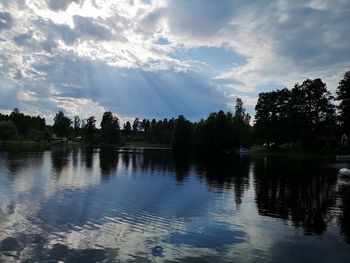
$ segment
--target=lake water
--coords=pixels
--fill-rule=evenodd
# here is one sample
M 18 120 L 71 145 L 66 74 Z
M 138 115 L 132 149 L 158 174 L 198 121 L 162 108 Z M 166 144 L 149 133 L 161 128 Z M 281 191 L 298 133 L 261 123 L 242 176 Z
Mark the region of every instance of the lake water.
M 190 161 L 185 158 L 175 158 L 166 150 L 148 151 L 143 154 L 119 153 L 112 149 L 59 146 L 46 149 L 35 149 L 12 147 L 0 147 L 0 261 L 43 262 L 239 262 L 350 262 L 350 180 L 338 174 L 339 168 L 350 166 L 346 163 L 314 159 L 241 156 L 219 161 Z

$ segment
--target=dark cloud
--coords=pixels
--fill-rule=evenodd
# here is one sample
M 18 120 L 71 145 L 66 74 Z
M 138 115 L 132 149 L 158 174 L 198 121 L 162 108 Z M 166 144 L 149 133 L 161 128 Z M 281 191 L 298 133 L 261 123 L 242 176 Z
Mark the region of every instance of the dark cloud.
M 38 41 L 34 39 L 33 38 L 33 33 L 32 31 L 30 32 L 24 33 L 17 35 L 12 38 L 15 43 L 19 46 L 25 47 L 28 48 L 28 47 L 32 50 L 44 50 L 48 52 L 52 52 L 53 49 L 57 47 L 57 44 L 56 39 L 49 35 L 46 39 L 42 41 Z
M 156 31 L 157 29 L 157 25 L 160 19 L 165 16 L 165 9 L 159 8 L 151 12 L 141 19 L 139 23 L 138 22 L 137 30 L 145 33 L 145 34 Z
M 8 12 L 4 12 L 0 11 L 0 31 L 4 30 L 9 29 L 12 27 L 13 23 L 13 19 L 10 13 Z
M 84 2 L 84 0 L 48 0 L 47 3 L 48 7 L 52 10 L 57 11 L 64 10 L 62 11 L 66 10 L 69 5 L 74 2 L 80 4 Z
M 114 35 L 113 34 L 112 29 L 105 25 L 104 21 L 92 20 L 92 19 L 80 16 L 74 16 L 74 22 L 75 26 L 74 31 L 76 35 L 76 36 L 81 37 L 85 36 L 93 39 L 100 40 L 110 40 L 114 39 Z
M 176 35 L 190 37 L 193 42 L 203 43 L 205 46 L 210 40 L 218 42 L 223 41 L 219 38 L 223 36 L 227 39 L 237 40 L 237 36 L 241 37 L 242 43 L 240 49 L 245 50 L 243 42 L 260 48 L 260 46 L 273 44 L 272 49 L 276 56 L 287 59 L 295 64 L 296 68 L 300 67 L 304 72 L 307 66 L 311 69 L 346 62 L 350 60 L 350 26 L 350 6 L 349 1 L 342 0 L 332 1 L 307 0 L 303 1 L 235 1 L 225 0 L 220 2 L 208 0 L 180 0 L 178 1 L 169 1 L 166 9 L 162 11 L 162 17 L 166 17 L 170 30 Z M 149 22 L 151 28 L 160 18 L 157 10 L 145 18 L 146 26 Z M 235 46 L 240 45 L 236 40 Z M 250 49 L 250 53 L 255 51 Z
M 250 7 L 247 11 L 244 7 L 249 6 L 254 10 L 256 6 L 263 7 L 269 2 L 265 0 L 258 1 L 246 0 L 239 0 L 235 1 L 229 0 L 214 1 L 210 0 L 180 0 L 176 1 L 169 1 L 166 12 L 168 23 L 172 31 L 177 34 L 190 36 L 196 38 L 204 38 L 216 35 L 222 30 L 225 30 L 231 21 L 243 10 L 245 12 L 251 12 Z
M 186 33 L 190 35 L 201 36 L 206 36 L 217 33 L 220 29 L 224 28 L 233 16 L 234 1 L 228 0 L 222 0 L 219 5 L 218 2 L 210 0 L 194 0 L 192 1 L 182 0 L 176 1 L 169 1 L 168 14 L 169 25 L 174 32 L 182 34 Z
M 276 6 L 271 6 L 266 12 L 266 19 L 262 25 L 261 30 L 265 31 L 265 36 L 267 40 L 271 39 L 275 41 L 277 49 L 275 51 L 281 56 L 286 57 L 299 66 L 315 67 L 337 63 L 345 62 L 350 60 L 350 54 L 348 51 L 350 47 L 350 32 L 349 28 L 350 18 L 347 12 L 342 12 L 337 5 L 331 5 L 325 10 L 312 8 L 305 5 L 295 6 L 291 6 L 290 9 L 284 11 L 285 19 L 280 21 L 280 13 L 276 10 Z

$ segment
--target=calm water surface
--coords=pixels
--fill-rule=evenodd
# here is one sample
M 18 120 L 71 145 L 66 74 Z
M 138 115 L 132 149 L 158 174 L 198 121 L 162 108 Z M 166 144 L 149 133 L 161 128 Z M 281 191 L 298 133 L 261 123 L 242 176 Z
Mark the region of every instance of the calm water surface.
M 127 154 L 108 149 L 57 146 L 50 149 L 0 148 L 0 261 L 13 262 L 158 262 L 350 262 L 350 180 L 338 174 L 339 168 L 350 166 L 346 163 L 313 159 L 264 157 L 255 158 L 237 157 L 224 161 L 191 162 L 184 158 L 174 158 L 167 150 L 152 151 L 141 154 Z

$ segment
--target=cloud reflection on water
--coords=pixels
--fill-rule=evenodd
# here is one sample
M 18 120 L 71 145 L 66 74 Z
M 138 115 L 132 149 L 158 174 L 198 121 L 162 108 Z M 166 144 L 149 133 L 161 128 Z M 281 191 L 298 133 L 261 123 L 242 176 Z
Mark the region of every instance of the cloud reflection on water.
M 349 258 L 348 247 L 342 240 L 348 241 L 350 234 L 347 227 L 348 201 L 346 194 L 350 185 L 344 184 L 338 185 L 338 177 L 333 167 L 320 167 L 318 161 L 306 160 L 280 160 L 272 158 L 238 158 L 227 161 L 182 161 L 173 157 L 169 152 L 152 152 L 142 155 L 131 155 L 119 154 L 112 149 L 82 148 L 60 146 L 42 150 L 8 149 L 0 151 L 0 196 L 1 200 L 0 211 L 0 252 L 2 260 L 17 259 L 23 261 L 59 260 L 83 262 L 90 261 L 114 260 L 153 261 L 152 249 L 157 246 L 163 247 L 162 260 L 173 260 L 190 261 L 199 259 L 229 261 L 234 259 L 242 261 L 281 259 L 281 253 L 276 252 L 277 247 L 286 250 L 296 248 L 300 242 L 311 249 L 322 248 L 317 257 L 331 253 L 329 249 L 335 246 L 339 256 L 335 260 Z

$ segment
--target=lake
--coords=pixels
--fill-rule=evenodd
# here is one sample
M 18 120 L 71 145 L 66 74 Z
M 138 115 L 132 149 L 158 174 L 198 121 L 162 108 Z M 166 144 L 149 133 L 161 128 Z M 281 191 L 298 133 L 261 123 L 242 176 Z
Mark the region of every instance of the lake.
M 175 157 L 168 150 L 151 150 L 134 154 L 122 153 L 110 148 L 72 147 L 63 145 L 49 148 L 37 148 L 0 146 L 0 261 L 43 262 L 262 262 L 350 262 L 350 180 L 338 174 L 338 170 L 343 167 L 350 167 L 348 163 L 308 158 L 231 156 L 224 160 L 192 160 L 183 156 Z

